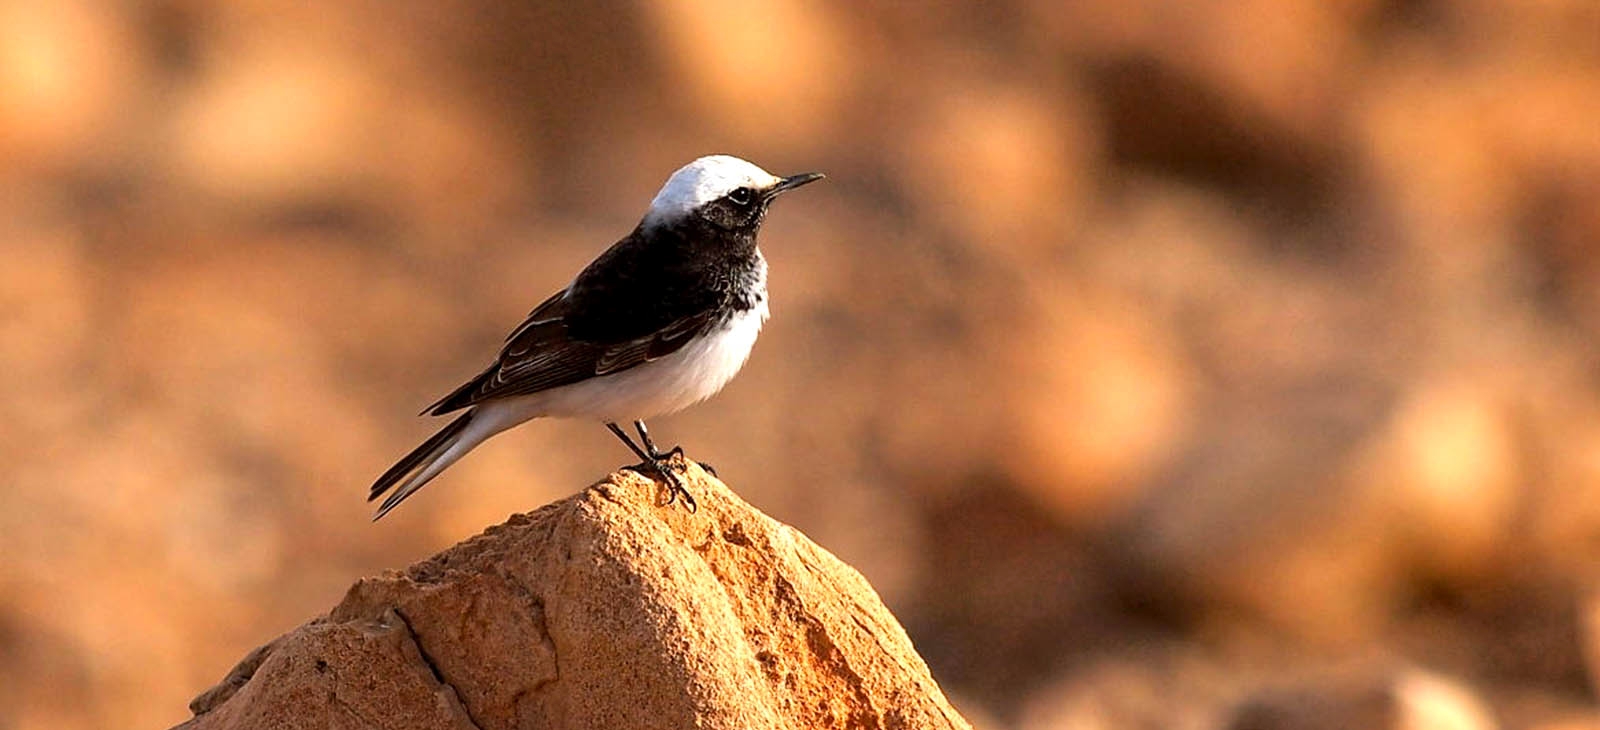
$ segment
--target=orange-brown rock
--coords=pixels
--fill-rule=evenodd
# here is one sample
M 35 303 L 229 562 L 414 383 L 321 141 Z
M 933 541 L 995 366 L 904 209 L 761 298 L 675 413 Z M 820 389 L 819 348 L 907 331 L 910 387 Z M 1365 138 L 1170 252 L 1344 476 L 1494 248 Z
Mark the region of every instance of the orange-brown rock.
M 354 728 L 969 728 L 968 723 L 949 705 L 899 624 L 861 575 L 797 531 L 753 509 L 719 481 L 689 466 L 698 512 L 658 505 L 659 484 L 623 471 L 581 493 L 512 519 L 405 570 L 359 581 L 333 610 L 251 653 L 227 678 L 190 704 L 196 716 L 180 728 Z

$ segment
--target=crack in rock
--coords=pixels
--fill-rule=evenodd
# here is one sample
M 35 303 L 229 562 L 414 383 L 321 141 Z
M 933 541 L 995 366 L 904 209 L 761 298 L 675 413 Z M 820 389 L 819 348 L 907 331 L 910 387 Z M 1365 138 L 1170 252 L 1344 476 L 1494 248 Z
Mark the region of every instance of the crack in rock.
M 414 629 L 408 618 L 396 607 L 389 610 L 398 620 L 405 630 L 408 638 L 416 649 L 419 656 L 439 685 L 449 689 L 455 699 L 454 706 L 458 708 L 471 727 L 483 730 L 476 720 L 461 693 L 445 676 L 423 645 L 420 636 Z

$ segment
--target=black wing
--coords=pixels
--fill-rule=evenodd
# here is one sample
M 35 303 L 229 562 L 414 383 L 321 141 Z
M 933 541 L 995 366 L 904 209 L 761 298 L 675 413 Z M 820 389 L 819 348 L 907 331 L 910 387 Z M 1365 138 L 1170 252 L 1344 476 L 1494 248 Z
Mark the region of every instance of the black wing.
M 680 317 L 653 332 L 619 341 L 603 342 L 575 338 L 571 333 L 567 316 L 571 307 L 569 293 L 564 290 L 551 297 L 533 311 L 523 323 L 509 335 L 497 361 L 476 377 L 426 409 L 425 413 L 441 415 L 490 400 L 529 394 L 628 369 L 673 353 L 708 327 L 715 316 L 715 309 L 710 309 Z

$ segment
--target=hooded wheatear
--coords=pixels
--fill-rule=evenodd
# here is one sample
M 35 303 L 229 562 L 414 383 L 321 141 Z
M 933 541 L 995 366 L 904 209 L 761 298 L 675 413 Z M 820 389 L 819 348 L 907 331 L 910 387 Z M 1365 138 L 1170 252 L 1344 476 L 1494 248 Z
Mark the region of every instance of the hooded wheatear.
M 638 226 L 582 270 L 565 288 L 546 299 L 508 336 L 497 360 L 480 374 L 423 411 L 431 416 L 466 411 L 386 471 L 372 486 L 369 501 L 388 493 L 373 519 L 382 517 L 477 445 L 512 426 L 540 417 L 589 417 L 602 422 L 669 485 L 669 502 L 680 496 L 691 510 L 696 506 L 679 473 L 668 466 L 668 458 L 682 449 L 657 450 L 643 420 L 680 410 L 716 394 L 742 368 L 767 317 L 767 265 L 755 241 L 770 204 L 780 194 L 824 177 L 814 172 L 779 178 L 740 158 L 716 154 L 698 159 L 677 170 L 659 191 Z M 616 423 L 631 420 L 643 445 L 637 444 Z

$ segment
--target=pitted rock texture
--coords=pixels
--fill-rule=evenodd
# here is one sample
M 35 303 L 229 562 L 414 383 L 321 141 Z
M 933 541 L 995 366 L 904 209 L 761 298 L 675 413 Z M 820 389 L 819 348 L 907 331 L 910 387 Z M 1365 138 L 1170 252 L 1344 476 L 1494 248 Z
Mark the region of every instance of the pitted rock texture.
M 730 728 L 970 728 L 948 703 L 903 630 L 860 574 L 795 530 L 755 510 L 717 480 L 690 464 L 691 487 L 699 503 L 698 513 L 659 505 L 661 486 L 630 471 L 617 472 L 584 492 L 511 520 L 400 572 L 359 580 L 331 612 L 252 652 L 218 685 L 195 699 L 185 730 L 264 728 Z

